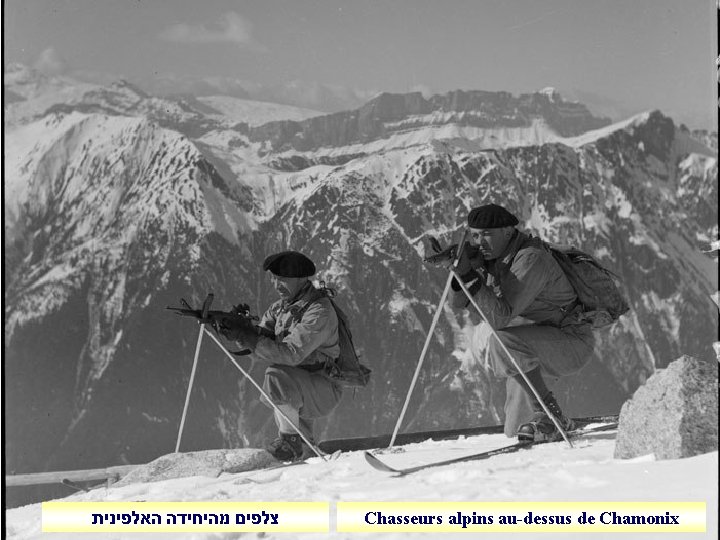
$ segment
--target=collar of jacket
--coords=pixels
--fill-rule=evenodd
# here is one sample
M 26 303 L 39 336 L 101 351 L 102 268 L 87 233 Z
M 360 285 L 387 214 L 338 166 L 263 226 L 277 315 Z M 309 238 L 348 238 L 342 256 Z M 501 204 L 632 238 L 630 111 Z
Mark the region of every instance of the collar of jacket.
M 504 251 L 496 260 L 504 265 L 510 264 L 517 254 L 520 249 L 528 238 L 528 235 L 516 229 L 513 234 L 513 236 L 510 240 Z
M 523 232 L 516 229 L 513 236 L 506 247 L 506 248 L 498 258 L 490 261 L 486 261 L 484 266 L 489 273 L 496 273 L 510 266 L 517 255 L 518 251 L 534 241 L 536 239 L 531 235 Z
M 290 306 L 300 301 L 314 289 L 312 282 L 309 279 L 306 284 L 296 293 L 294 297 L 286 301 L 282 300 L 281 306 L 283 309 L 287 309 Z

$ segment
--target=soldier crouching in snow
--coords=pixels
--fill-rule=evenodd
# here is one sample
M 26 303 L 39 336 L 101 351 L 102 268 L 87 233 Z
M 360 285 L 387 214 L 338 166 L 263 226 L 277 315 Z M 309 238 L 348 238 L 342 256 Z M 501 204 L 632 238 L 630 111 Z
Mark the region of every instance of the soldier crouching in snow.
M 572 420 L 564 416 L 555 397 L 546 385 L 545 377 L 562 377 L 578 371 L 592 358 L 595 340 L 590 325 L 579 321 L 575 314 L 579 310 L 576 293 L 550 252 L 544 248 L 540 240 L 516 229 L 519 220 L 504 208 L 493 203 L 472 209 L 468 216 L 468 243 L 461 252 L 456 271 L 498 335 L 490 337 L 488 352 L 489 364 L 497 376 L 506 377 L 505 432 L 508 437 L 516 433 L 522 440 L 554 440 L 560 437 L 557 427 L 547 415 L 524 379 L 498 342 L 499 338 L 549 409 L 566 431 L 574 428 Z M 453 279 L 453 307 L 469 309 L 476 316 L 476 310 L 458 283 Z
M 339 353 L 338 319 L 330 300 L 315 288 L 309 278 L 315 274 L 315 265 L 308 257 L 296 251 L 286 251 L 266 257 L 262 269 L 270 271 L 272 283 L 280 298 L 268 308 L 257 327 L 239 325 L 235 328 L 224 328 L 220 330 L 226 338 L 237 341 L 242 347 L 252 350 L 253 359 L 267 364 L 263 388 L 287 419 L 275 410 L 275 419 L 280 436 L 267 447 L 272 455 L 281 461 L 293 461 L 308 458 L 312 453 L 292 425 L 298 426 L 309 441 L 313 442 L 313 420 L 327 415 L 341 402 L 342 386 L 327 377 L 324 370 L 329 360 L 336 359 Z

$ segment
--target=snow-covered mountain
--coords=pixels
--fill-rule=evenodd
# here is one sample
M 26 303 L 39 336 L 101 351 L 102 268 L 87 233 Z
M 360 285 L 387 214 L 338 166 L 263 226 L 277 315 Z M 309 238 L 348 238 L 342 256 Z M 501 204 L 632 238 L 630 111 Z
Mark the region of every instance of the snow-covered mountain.
M 6 379 L 7 468 L 18 472 L 144 462 L 173 449 L 191 366 L 198 326 L 163 309 L 183 298 L 198 305 L 211 290 L 220 309 L 245 301 L 260 313 L 274 298 L 260 264 L 267 254 L 289 248 L 301 250 L 316 260 L 320 278 L 339 289 L 338 302 L 350 313 L 357 346 L 374 373 L 370 387 L 347 397 L 323 428 L 323 438 L 391 432 L 398 415 L 446 277 L 443 271 L 423 265 L 423 240 L 429 233 L 448 239 L 459 234 L 469 208 L 490 200 L 507 205 L 528 228 L 550 240 L 573 243 L 596 255 L 621 276 L 634 310 L 601 336 L 598 360 L 557 389 L 571 415 L 617 412 L 622 402 L 656 367 L 663 367 L 682 353 L 710 356 L 718 312 L 708 295 L 717 290 L 717 263 L 700 252 L 700 246 L 717 237 L 717 154 L 656 110 L 612 125 L 550 91 L 516 97 L 503 92 L 454 92 L 437 96 L 381 94 L 358 109 L 303 119 L 292 115 L 259 125 L 257 113 L 228 118 L 217 103 L 199 99 L 154 97 L 123 81 L 107 87 L 66 87 L 66 99 L 49 103 L 42 82 L 25 70 L 21 84 L 6 76 L 6 92 L 19 98 L 6 103 L 5 163 Z M 504 388 L 482 368 L 486 335 L 462 316 L 446 309 L 436 332 L 403 429 L 445 428 L 500 423 Z M 258 402 L 256 392 L 208 341 L 202 353 L 183 440 L 185 450 L 260 444 L 273 430 L 269 411 Z M 261 378 L 261 366 L 252 366 L 252 375 Z
M 374 96 L 377 92 L 367 90 L 361 91 L 337 85 L 329 85 L 297 80 L 273 84 L 262 84 L 237 78 L 220 76 L 199 78 L 167 73 L 132 81 L 151 95 L 164 96 L 191 95 L 200 97 L 213 96 L 225 96 L 247 100 L 270 102 L 305 109 L 333 112 L 356 108 Z
M 11 64 L 6 67 L 5 75 L 7 96 L 4 121 L 11 126 L 23 124 L 52 112 L 67 110 L 148 117 L 148 119 L 176 127 L 180 124 L 188 131 L 198 132 L 211 126 L 231 127 L 238 124 L 245 128 L 277 120 L 301 120 L 323 114 L 319 111 L 271 102 L 235 97 L 228 95 L 204 95 L 198 98 L 191 93 L 176 92 L 170 97 L 159 98 L 151 96 L 136 85 L 124 80 L 120 80 L 107 85 L 82 82 L 67 76 L 50 76 L 19 64 Z
M 293 120 L 297 121 L 324 114 L 319 111 L 267 102 L 235 98 L 227 96 L 206 96 L 197 98 L 200 102 L 218 111 L 219 119 L 228 119 L 237 123 L 245 123 L 251 126 L 261 125 L 270 121 L 287 120 Z

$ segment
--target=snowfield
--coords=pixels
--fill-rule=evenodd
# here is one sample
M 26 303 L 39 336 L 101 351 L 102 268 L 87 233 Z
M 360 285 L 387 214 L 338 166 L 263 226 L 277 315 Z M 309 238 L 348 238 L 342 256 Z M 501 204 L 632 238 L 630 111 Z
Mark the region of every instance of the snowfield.
M 661 538 L 717 538 L 718 524 L 718 451 L 682 460 L 655 461 L 652 455 L 630 460 L 613 459 L 615 432 L 598 432 L 576 440 L 572 449 L 564 442 L 548 444 L 506 455 L 499 455 L 486 460 L 430 469 L 404 477 L 396 477 L 377 471 L 366 464 L 362 452 L 348 452 L 325 464 L 315 457 L 305 464 L 283 468 L 221 475 L 215 479 L 199 476 L 117 487 L 100 488 L 70 496 L 64 501 L 173 501 L 315 501 L 331 503 L 331 531 L 334 527 L 335 502 L 344 501 L 410 501 L 521 502 L 554 501 L 707 502 L 707 533 L 663 533 Z M 378 453 L 380 458 L 392 466 L 401 468 L 478 452 L 506 445 L 512 442 L 502 434 L 471 437 L 452 441 L 428 441 Z M 264 533 L 208 533 L 145 533 L 140 536 L 190 539 L 237 538 L 319 539 L 358 538 L 402 538 L 408 533 L 348 533 L 312 534 Z M 41 532 L 41 504 L 36 504 L 6 511 L 7 537 L 13 539 L 37 539 L 51 536 Z M 104 539 L 138 538 L 137 533 L 51 533 L 54 540 L 82 537 Z M 567 533 L 560 537 L 617 538 L 619 534 L 591 533 Z M 658 537 L 656 533 L 620 533 L 620 538 L 647 539 Z M 523 539 L 548 539 L 556 535 L 532 532 L 520 534 Z M 508 534 L 475 533 L 478 538 L 508 538 Z M 427 538 L 441 535 L 435 533 L 423 535 Z
M 200 102 L 211 107 L 219 112 L 218 116 L 222 119 L 237 123 L 244 122 L 251 126 L 258 126 L 268 122 L 287 120 L 301 121 L 311 117 L 324 115 L 324 112 L 274 103 L 242 99 L 225 96 L 206 96 L 197 98 Z

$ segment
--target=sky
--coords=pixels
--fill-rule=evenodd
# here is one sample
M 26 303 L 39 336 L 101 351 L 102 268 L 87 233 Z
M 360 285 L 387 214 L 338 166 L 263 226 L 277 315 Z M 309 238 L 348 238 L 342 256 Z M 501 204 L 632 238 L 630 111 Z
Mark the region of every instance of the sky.
M 265 84 L 296 80 L 342 86 L 363 91 L 408 92 L 416 89 L 437 94 L 455 89 L 505 90 L 516 94 L 553 86 L 565 96 L 623 115 L 656 108 L 693 128 L 717 128 L 716 0 L 203 0 L 3 0 L 3 62 L 18 62 L 60 72 L 64 70 L 101 71 L 135 80 L 167 72 L 199 77 L 226 76 Z

